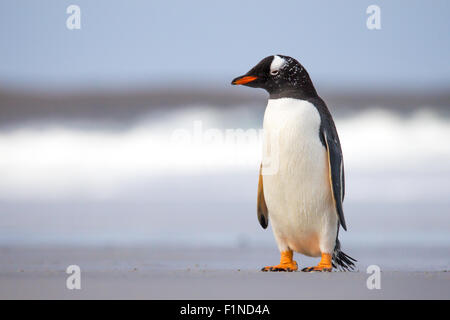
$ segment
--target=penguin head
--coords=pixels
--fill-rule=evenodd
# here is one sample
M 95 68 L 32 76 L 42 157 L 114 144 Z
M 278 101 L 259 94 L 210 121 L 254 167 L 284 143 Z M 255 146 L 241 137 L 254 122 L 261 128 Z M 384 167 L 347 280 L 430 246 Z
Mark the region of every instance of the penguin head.
M 244 75 L 236 78 L 230 83 L 233 85 L 243 85 L 251 87 L 264 89 L 273 97 L 286 97 L 293 94 L 310 95 L 315 95 L 316 92 L 308 74 L 304 67 L 299 62 L 293 58 L 281 55 L 272 55 L 263 59 L 254 67 Z

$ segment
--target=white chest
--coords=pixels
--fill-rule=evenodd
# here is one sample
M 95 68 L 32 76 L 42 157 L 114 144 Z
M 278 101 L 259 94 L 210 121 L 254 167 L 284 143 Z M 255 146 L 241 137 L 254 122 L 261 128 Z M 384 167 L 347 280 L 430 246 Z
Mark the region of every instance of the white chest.
M 275 235 L 280 238 L 289 239 L 289 246 L 304 252 L 317 252 L 317 246 L 303 247 L 305 243 L 309 243 L 319 235 L 323 229 L 324 221 L 328 221 L 333 208 L 329 180 L 329 172 L 326 149 L 322 144 L 319 137 L 321 120 L 318 110 L 310 102 L 287 98 L 269 100 L 264 117 L 263 170 L 263 185 L 265 198 Z
M 310 102 L 291 98 L 283 98 L 277 99 L 269 100 L 264 117 L 263 169 L 265 174 L 272 175 L 277 173 L 281 170 L 302 170 L 301 166 L 308 166 L 303 169 L 309 169 L 307 167 L 317 161 L 318 154 L 324 151 L 319 138 L 319 133 L 321 120 L 320 115 L 316 108 Z

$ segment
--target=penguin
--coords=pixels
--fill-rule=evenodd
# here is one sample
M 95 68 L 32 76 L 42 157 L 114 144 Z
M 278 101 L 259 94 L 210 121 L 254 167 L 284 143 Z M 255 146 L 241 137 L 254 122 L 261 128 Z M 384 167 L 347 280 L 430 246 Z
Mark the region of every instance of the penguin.
M 332 117 L 324 101 L 319 97 L 307 71 L 298 61 L 291 57 L 282 55 L 273 55 L 265 58 L 244 75 L 232 80 L 232 84 L 264 89 L 270 94 L 264 115 L 263 126 L 264 133 L 262 162 L 259 171 L 257 199 L 257 217 L 262 227 L 266 229 L 270 219 L 274 236 L 281 255 L 280 264 L 263 267 L 261 271 L 298 271 L 298 263 L 292 259 L 294 252 L 313 257 L 322 257 L 317 266 L 302 268 L 303 272 L 330 272 L 334 268 L 345 271 L 353 270 L 355 259 L 342 252 L 338 236 L 340 227 L 347 231 L 343 208 L 345 189 L 343 157 L 339 137 Z

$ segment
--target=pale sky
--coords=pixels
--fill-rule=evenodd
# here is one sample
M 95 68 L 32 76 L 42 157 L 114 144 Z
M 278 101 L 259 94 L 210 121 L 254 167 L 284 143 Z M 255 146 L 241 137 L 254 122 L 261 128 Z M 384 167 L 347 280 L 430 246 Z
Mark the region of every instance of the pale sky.
M 450 1 L 335 1 L 175 1 L 49 0 L 29 1 L 1 0 L 0 5 L 0 86 L 24 86 L 53 88 L 66 87 L 102 87 L 139 84 L 164 85 L 173 82 L 189 84 L 228 85 L 232 78 L 245 72 L 267 55 L 282 54 L 295 57 L 305 66 L 314 80 L 328 85 L 369 87 L 374 86 L 428 88 L 436 85 L 444 87 L 450 83 L 450 18 Z M 67 8 L 72 3 L 81 7 L 81 30 L 66 29 Z M 381 30 L 368 30 L 366 9 L 372 3 L 381 7 Z

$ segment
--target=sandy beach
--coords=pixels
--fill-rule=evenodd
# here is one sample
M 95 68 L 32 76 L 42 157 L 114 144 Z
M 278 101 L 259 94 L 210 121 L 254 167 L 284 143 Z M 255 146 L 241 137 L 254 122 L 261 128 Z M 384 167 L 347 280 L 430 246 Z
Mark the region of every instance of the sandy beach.
M 70 247 L 66 248 L 58 247 L 20 248 L 16 247 L 0 249 L 0 299 L 450 299 L 450 273 L 447 266 L 432 268 L 424 262 L 420 265 L 413 264 L 414 249 L 392 250 L 383 249 L 353 250 L 353 254 L 359 259 L 358 270 L 354 272 L 310 273 L 299 272 L 287 273 L 264 273 L 257 270 L 263 265 L 277 262 L 277 251 L 269 248 L 156 248 Z M 381 289 L 368 290 L 366 283 L 367 279 L 370 275 L 365 272 L 373 257 L 377 257 L 381 270 Z M 66 285 L 66 267 L 73 264 L 79 265 L 81 269 L 81 290 L 67 290 Z M 423 249 L 416 254 L 426 254 L 422 257 L 437 265 L 431 258 L 449 253 L 447 249 Z M 297 260 L 302 267 L 316 262 L 314 259 L 297 256 Z M 400 268 L 394 263 L 388 263 L 395 251 L 399 252 L 397 263 L 404 263 L 404 268 Z M 376 252 L 385 252 L 384 258 Z

